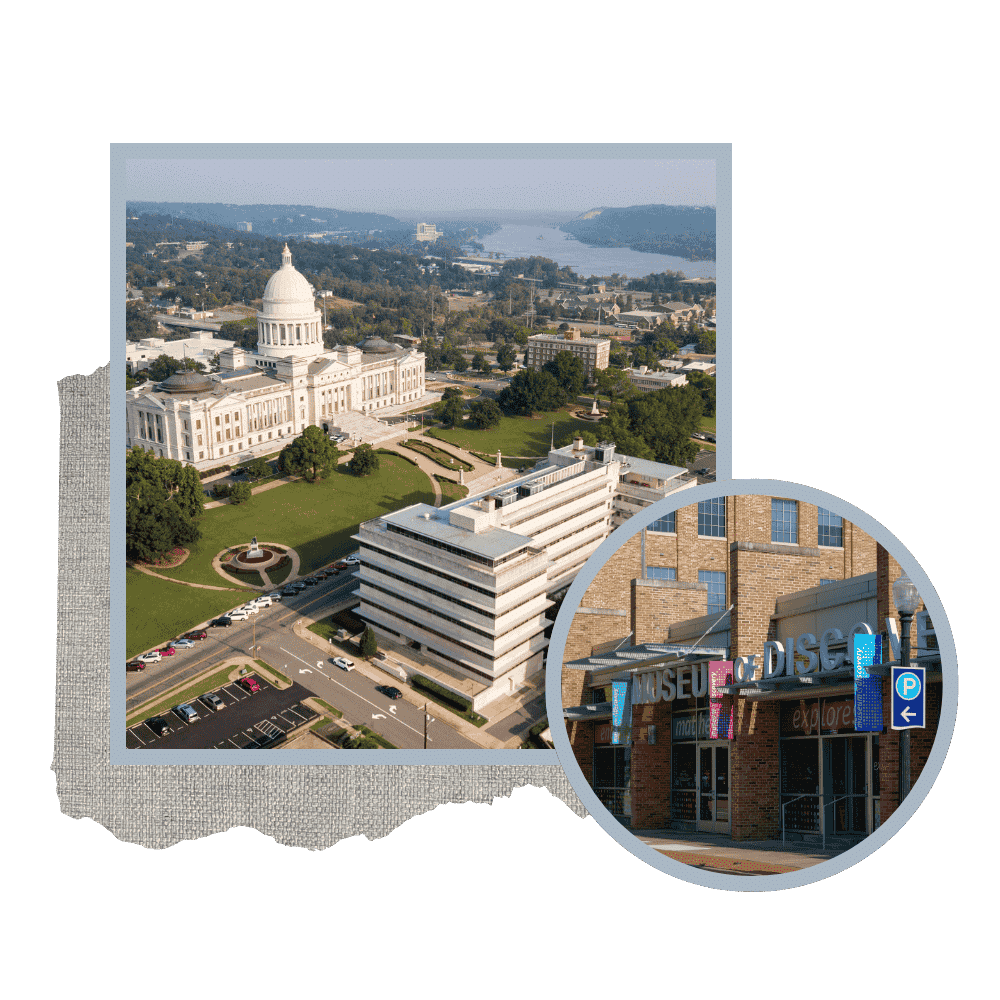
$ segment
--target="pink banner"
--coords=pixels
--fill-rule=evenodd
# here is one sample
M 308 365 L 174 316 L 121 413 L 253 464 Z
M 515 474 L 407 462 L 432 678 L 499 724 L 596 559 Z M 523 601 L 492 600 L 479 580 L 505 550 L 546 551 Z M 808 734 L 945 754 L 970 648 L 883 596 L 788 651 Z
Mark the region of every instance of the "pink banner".
M 729 661 L 709 661 L 709 739 L 734 739 L 735 733 L 734 717 L 735 711 L 734 698 L 730 695 L 721 693 L 718 689 L 733 683 L 733 663 Z

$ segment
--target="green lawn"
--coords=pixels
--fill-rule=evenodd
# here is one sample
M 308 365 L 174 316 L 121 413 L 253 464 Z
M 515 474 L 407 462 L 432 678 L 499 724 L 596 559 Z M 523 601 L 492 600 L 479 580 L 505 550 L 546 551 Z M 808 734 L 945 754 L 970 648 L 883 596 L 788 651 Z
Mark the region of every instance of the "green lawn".
M 474 466 L 452 455 L 446 451 L 421 440 L 410 439 L 403 442 L 403 446 L 422 454 L 446 469 L 463 469 L 467 471 L 472 471 Z
M 239 605 L 251 596 L 252 592 L 245 590 L 215 591 L 185 586 L 154 578 L 127 567 L 126 573 L 126 654 L 130 658 L 149 648 L 162 645 L 198 624 Z
M 434 494 L 427 474 L 397 456 L 382 452 L 380 470 L 366 477 L 353 477 L 343 465 L 327 479 L 313 485 L 301 480 L 256 495 L 250 503 L 234 506 L 226 505 L 204 512 L 199 522 L 203 537 L 189 549 L 191 553 L 183 565 L 162 575 L 191 582 L 226 587 L 226 579 L 210 568 L 213 556 L 228 547 L 247 542 L 253 536 L 297 549 L 300 559 L 300 572 L 304 575 L 356 549 L 351 537 L 361 522 L 415 503 L 434 504 Z M 241 604 L 254 592 L 241 588 L 234 578 L 229 591 L 212 591 L 175 584 L 127 570 L 127 653 L 130 657 L 155 644 L 163 644 L 202 621 Z
M 701 416 L 699 428 L 702 431 L 710 432 L 714 433 L 716 430 L 716 416 L 707 417 L 709 416 Z
M 468 494 L 469 490 L 467 486 L 459 484 L 443 476 L 435 475 L 435 479 L 439 484 L 443 497 L 442 503 L 445 505 L 465 498 Z
M 351 539 L 360 522 L 418 502 L 433 504 L 434 496 L 429 478 L 420 470 L 397 456 L 382 452 L 380 456 L 380 470 L 365 477 L 353 477 L 343 464 L 327 479 L 314 483 L 299 480 L 256 495 L 247 504 L 222 506 L 205 512 L 199 522 L 203 538 L 190 547 L 191 554 L 181 566 L 163 573 L 172 578 L 223 587 L 226 581 L 211 568 L 212 557 L 228 547 L 247 542 L 255 535 L 264 543 L 269 541 L 296 549 L 300 558 L 300 574 L 306 574 L 354 550 L 357 546 Z
M 466 449 L 495 454 L 498 447 L 504 455 L 543 457 L 548 454 L 552 433 L 552 425 L 555 424 L 555 439 L 557 443 L 574 432 L 594 431 L 597 424 L 575 418 L 567 409 L 539 414 L 534 417 L 503 417 L 499 426 L 484 430 L 478 430 L 468 427 L 460 429 L 434 429 L 424 433 Z
M 284 582 L 290 574 L 292 566 L 290 559 L 286 565 L 267 570 L 268 577 L 275 586 Z

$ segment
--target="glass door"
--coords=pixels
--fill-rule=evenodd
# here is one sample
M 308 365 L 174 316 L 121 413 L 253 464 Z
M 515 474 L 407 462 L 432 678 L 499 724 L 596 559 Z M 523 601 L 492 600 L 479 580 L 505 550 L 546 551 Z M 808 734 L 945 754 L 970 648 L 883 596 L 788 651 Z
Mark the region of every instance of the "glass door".
M 872 830 L 869 816 L 869 783 L 866 779 L 870 769 L 868 752 L 870 739 L 865 736 L 849 737 L 824 737 L 823 760 L 824 824 L 827 835 L 834 834 L 864 836 Z
M 730 749 L 728 744 L 716 745 L 708 745 L 700 744 L 698 748 L 698 792 L 699 806 L 697 827 L 699 831 L 726 833 L 730 832 L 729 786 L 729 765 Z

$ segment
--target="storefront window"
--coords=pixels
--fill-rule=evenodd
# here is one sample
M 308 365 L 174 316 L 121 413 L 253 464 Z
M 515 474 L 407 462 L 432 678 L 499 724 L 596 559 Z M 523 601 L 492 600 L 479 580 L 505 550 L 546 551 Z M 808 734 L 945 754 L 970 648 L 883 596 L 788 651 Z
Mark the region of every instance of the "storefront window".
M 597 746 L 594 750 L 593 788 L 599 800 L 613 815 L 621 817 L 627 815 L 628 763 L 628 748 L 618 746 Z

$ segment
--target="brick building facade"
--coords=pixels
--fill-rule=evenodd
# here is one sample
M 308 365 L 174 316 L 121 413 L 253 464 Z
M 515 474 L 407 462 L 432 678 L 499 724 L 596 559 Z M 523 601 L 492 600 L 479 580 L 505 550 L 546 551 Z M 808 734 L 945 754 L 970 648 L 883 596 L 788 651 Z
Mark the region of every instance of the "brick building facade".
M 883 680 L 883 726 L 880 733 L 855 732 L 851 634 L 880 634 L 883 664 L 899 659 L 898 617 L 890 588 L 902 571 L 890 554 L 859 528 L 822 507 L 777 497 L 737 496 L 692 505 L 652 523 L 621 545 L 591 582 L 575 614 L 564 652 L 562 694 L 568 734 L 577 763 L 602 802 L 631 829 L 704 829 L 747 840 L 828 835 L 849 841 L 869 834 L 899 806 L 899 732 L 891 730 L 888 682 Z M 910 630 L 914 658 L 928 668 L 927 728 L 912 732 L 911 780 L 916 781 L 929 755 L 941 708 L 941 668 L 929 616 L 921 609 Z M 614 729 L 611 719 L 610 686 L 615 680 L 629 681 L 631 728 Z M 731 710 L 732 730 L 713 733 L 709 700 L 713 669 L 727 672 L 718 691 L 723 721 Z

